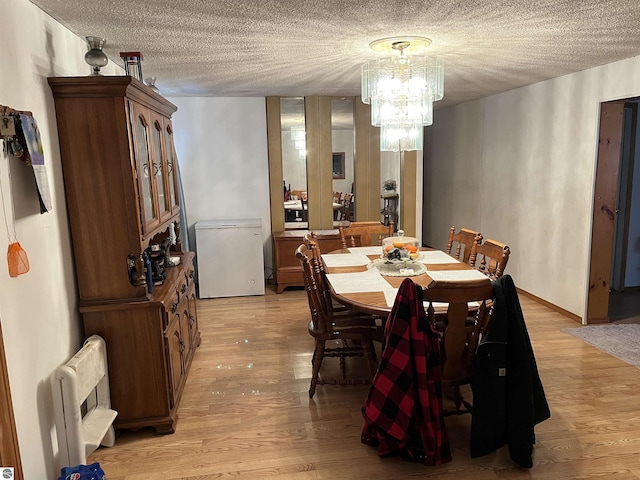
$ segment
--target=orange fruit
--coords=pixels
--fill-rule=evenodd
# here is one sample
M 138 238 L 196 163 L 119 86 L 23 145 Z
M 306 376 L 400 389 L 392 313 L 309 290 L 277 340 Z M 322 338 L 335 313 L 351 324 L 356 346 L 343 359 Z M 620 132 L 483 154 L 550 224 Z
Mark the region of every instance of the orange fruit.
M 418 249 L 419 248 L 414 245 L 406 245 L 405 248 L 408 252 L 413 253 L 417 252 Z
M 395 242 L 394 241 L 393 246 L 397 248 L 402 248 L 404 247 L 404 243 L 402 242 Z
M 384 249 L 385 252 L 389 252 L 389 250 L 390 250 L 395 247 L 392 245 L 387 245 Z

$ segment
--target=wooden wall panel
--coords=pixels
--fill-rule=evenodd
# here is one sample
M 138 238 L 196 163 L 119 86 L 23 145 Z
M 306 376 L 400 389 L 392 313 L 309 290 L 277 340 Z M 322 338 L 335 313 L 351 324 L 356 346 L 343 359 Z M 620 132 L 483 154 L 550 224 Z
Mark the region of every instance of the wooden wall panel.
M 380 192 L 381 188 L 380 173 L 379 129 L 370 125 L 370 107 L 362 102 L 360 98 L 356 98 L 355 119 L 355 154 L 354 158 L 355 184 L 355 201 L 356 221 L 380 221 Z
M 284 231 L 284 225 L 285 221 L 283 199 L 283 178 L 282 155 L 282 142 L 280 116 L 280 97 L 266 97 L 267 128 L 268 150 L 270 196 L 271 218 L 271 231 L 274 232 Z

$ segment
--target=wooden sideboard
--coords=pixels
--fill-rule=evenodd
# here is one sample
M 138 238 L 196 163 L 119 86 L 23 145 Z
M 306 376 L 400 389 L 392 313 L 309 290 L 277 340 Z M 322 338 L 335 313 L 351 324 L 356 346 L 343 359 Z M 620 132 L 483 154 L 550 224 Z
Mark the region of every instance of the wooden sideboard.
M 303 273 L 299 261 L 295 256 L 295 252 L 298 246 L 303 242 L 304 236 L 310 230 L 288 230 L 273 233 L 276 273 L 277 293 L 282 293 L 285 288 L 295 286 L 304 286 Z M 341 242 L 338 230 L 314 230 L 317 235 L 321 251 L 324 253 L 341 248 Z

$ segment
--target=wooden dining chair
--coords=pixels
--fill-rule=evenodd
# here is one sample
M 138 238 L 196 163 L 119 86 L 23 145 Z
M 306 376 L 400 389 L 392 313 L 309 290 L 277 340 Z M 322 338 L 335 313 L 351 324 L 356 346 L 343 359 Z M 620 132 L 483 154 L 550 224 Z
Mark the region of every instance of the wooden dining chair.
M 352 193 L 345 193 L 342 202 L 342 208 L 340 208 L 340 220 L 344 220 L 351 221 L 351 217 L 350 213 L 353 203 L 352 201 L 353 195 Z
M 301 190 L 291 190 L 290 192 L 290 196 L 293 197 L 295 197 L 295 199 L 301 199 L 303 194 L 303 192 L 306 193 L 305 191 Z
M 364 326 L 376 328 L 376 335 L 373 339 L 382 343 L 384 337 L 383 320 L 380 316 L 358 312 L 350 309 L 349 306 L 340 303 L 333 298 L 322 259 L 321 258 L 321 252 L 316 233 L 312 231 L 304 235 L 304 243 L 308 248 L 311 253 L 310 259 L 316 282 L 318 286 L 322 302 L 325 308 L 325 312 L 334 316 L 334 323 L 341 326 Z
M 307 247 L 309 252 L 311 253 L 310 260 L 316 283 L 318 286 L 322 302 L 326 312 L 346 311 L 346 307 L 343 304 L 335 305 L 332 299 L 329 286 L 325 276 L 326 274 L 321 257 L 321 252 L 316 233 L 312 231 L 305 234 L 303 238 L 304 243 Z
M 473 260 L 469 264 L 492 279 L 500 278 L 504 274 L 510 255 L 510 247 L 503 243 L 491 239 L 487 239 L 482 243 L 473 244 L 471 256 Z
M 342 205 L 342 192 L 333 192 L 333 203 Z M 341 213 L 342 207 L 338 208 L 334 208 L 333 212 L 334 220 L 341 220 Z
M 319 289 L 314 276 L 311 260 L 312 253 L 305 244 L 301 244 L 296 251 L 296 256 L 299 260 L 303 270 L 303 276 L 309 304 L 311 319 L 308 325 L 308 331 L 315 341 L 315 345 L 312 361 L 312 376 L 309 391 L 310 399 L 314 396 L 317 385 L 334 384 L 358 384 L 369 383 L 377 368 L 375 348 L 373 341 L 377 334 L 375 326 L 363 326 L 355 322 L 355 317 L 345 316 L 341 318 L 336 317 L 331 310 L 327 311 L 322 301 Z M 346 361 L 348 357 L 362 357 L 366 359 L 369 372 L 371 378 L 361 379 L 347 378 Z M 324 357 L 335 357 L 339 359 L 340 373 L 340 378 L 320 377 L 320 371 Z M 348 324 L 347 319 L 354 319 L 354 324 Z
M 308 200 L 306 196 L 307 195 L 304 195 L 300 197 L 301 205 L 301 217 L 303 222 L 308 222 Z
M 383 238 L 393 236 L 395 228 L 394 222 L 390 222 L 389 226 L 386 226 L 380 222 L 352 222 L 345 227 L 345 222 L 339 224 L 338 227 L 340 233 L 342 248 L 356 247 L 359 246 L 382 245 Z
M 449 231 L 446 252 L 448 254 L 463 262 L 471 265 L 475 260 L 472 249 L 473 245 L 482 242 L 482 236 L 479 232 L 465 228 L 461 228 L 459 232 L 455 232 L 455 226 L 452 226 Z M 455 250 L 452 249 L 455 244 Z
M 353 195 L 350 193 L 345 194 L 342 202 L 342 206 L 340 210 L 340 214 L 339 219 L 343 221 L 352 221 L 353 217 L 352 212 L 353 214 Z
M 432 282 L 422 293 L 429 322 L 440 334 L 443 394 L 454 402 L 455 410 L 445 411 L 445 415 L 467 413 L 472 409 L 472 404 L 463 398 L 460 387 L 469 384 L 473 378 L 474 357 L 479 341 L 488 330 L 492 316 L 495 296 L 491 280 L 487 278 L 475 281 L 453 282 Z M 439 307 L 444 303 L 448 304 L 445 315 Z

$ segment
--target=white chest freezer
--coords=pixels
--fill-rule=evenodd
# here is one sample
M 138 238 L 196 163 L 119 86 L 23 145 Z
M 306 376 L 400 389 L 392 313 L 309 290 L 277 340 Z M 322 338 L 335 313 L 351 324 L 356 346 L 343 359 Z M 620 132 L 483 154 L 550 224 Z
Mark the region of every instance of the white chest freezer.
M 207 298 L 254 295 L 264 295 L 265 291 L 262 227 L 261 219 L 217 219 L 199 221 L 195 224 L 198 286 L 199 290 L 199 298 Z

